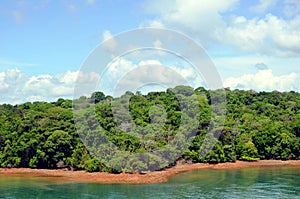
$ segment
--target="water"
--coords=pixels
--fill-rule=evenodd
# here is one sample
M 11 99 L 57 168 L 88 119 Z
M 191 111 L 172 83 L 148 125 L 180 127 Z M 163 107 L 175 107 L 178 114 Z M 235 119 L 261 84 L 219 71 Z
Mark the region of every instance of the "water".
M 286 199 L 300 198 L 300 169 L 295 167 L 270 167 L 266 168 L 251 168 L 236 170 L 220 170 L 204 169 L 182 173 L 172 177 L 167 183 L 163 183 L 147 185 L 108 185 L 88 183 L 63 183 L 47 181 L 45 178 L 31 178 L 9 177 L 0 177 L 0 198 L 12 199 L 17 198 L 40 198 L 44 199 L 51 198 L 90 198 L 94 199 L 99 198 L 116 198 L 118 199 L 127 198 L 203 198 L 274 198 Z

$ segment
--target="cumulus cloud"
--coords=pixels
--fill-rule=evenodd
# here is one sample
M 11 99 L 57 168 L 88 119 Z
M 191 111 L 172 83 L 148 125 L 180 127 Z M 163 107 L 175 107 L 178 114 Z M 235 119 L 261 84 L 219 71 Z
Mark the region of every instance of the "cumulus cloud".
M 60 97 L 67 98 L 73 98 L 74 87 L 76 83 L 80 85 L 88 85 L 95 82 L 99 79 L 99 75 L 92 73 L 87 73 L 67 71 L 67 72 L 55 75 L 41 74 L 42 75 L 29 76 L 17 69 L 9 69 L 4 72 L 0 72 L 0 103 L 7 103 L 16 104 L 28 101 L 53 101 Z
M 2 73 L 0 73 L 0 92 L 3 94 L 6 90 L 7 89 L 9 88 L 9 84 L 6 83 L 5 79 L 6 77 L 4 72 Z
M 158 20 L 147 20 L 149 21 L 141 22 L 143 23 L 139 26 L 142 28 L 145 27 L 160 28 L 166 28 L 164 24 L 163 25 L 162 21 Z
M 241 50 L 249 52 L 260 52 L 264 54 L 282 56 L 296 56 L 300 54 L 300 16 L 292 19 L 288 21 L 277 17 L 269 13 L 265 18 L 261 19 L 256 18 L 254 19 L 247 19 L 243 16 L 235 17 L 232 19 L 224 31 L 219 37 L 220 42 L 234 46 Z
M 152 21 L 143 22 L 142 24 L 151 26 L 171 28 L 189 34 L 205 47 L 209 47 L 216 44 L 221 44 L 234 47 L 240 51 L 283 57 L 292 56 L 299 56 L 300 52 L 300 0 L 285 0 L 281 5 L 282 9 L 275 14 L 265 14 L 269 9 L 275 6 L 279 6 L 278 0 L 260 0 L 258 4 L 250 9 L 261 14 L 261 16 L 251 18 L 240 15 L 234 15 L 232 11 L 236 8 L 238 1 L 234 0 L 223 1 L 219 0 L 206 1 L 202 0 L 194 0 L 186 1 L 182 0 L 170 1 L 149 1 L 145 5 L 145 11 L 156 16 Z M 284 18 L 278 15 L 283 11 L 291 18 Z
M 166 1 L 153 0 L 146 2 L 145 7 L 145 11 L 159 16 L 151 21 L 148 21 L 148 25 L 158 27 L 164 27 L 171 28 L 179 30 L 183 30 L 187 33 L 196 33 L 204 44 L 208 40 L 214 40 L 213 36 L 218 28 L 219 27 L 223 26 L 223 23 L 221 15 L 222 12 L 226 12 L 234 7 L 238 1 L 236 0 L 229 0 L 225 1 L 221 0 L 208 1 L 204 0 L 194 0 L 184 1 L 186 0 Z
M 29 94 L 35 96 L 39 96 L 37 95 L 43 96 L 46 98 L 50 97 L 55 98 L 62 96 L 68 96 L 72 95 L 73 91 L 73 90 L 72 86 L 75 84 L 69 84 L 65 82 L 61 79 L 55 76 L 47 75 L 37 75 L 39 76 L 34 76 L 29 78 L 24 87 L 23 91 L 27 94 Z
M 229 87 L 233 89 L 237 88 L 238 89 L 251 89 L 259 91 L 271 91 L 275 90 L 280 91 L 284 91 L 297 90 L 296 86 L 295 88 L 295 83 L 298 76 L 296 73 L 292 73 L 285 75 L 277 75 L 279 76 L 274 75 L 272 70 L 270 69 L 266 69 L 268 70 L 261 70 L 259 71 L 255 74 L 245 74 L 240 77 L 233 77 L 227 78 L 224 82 L 224 87 Z
M 19 70 L 17 69 L 10 69 L 3 72 L 0 72 L 0 102 L 4 103 L 5 102 L 14 102 L 19 101 L 21 93 L 22 93 L 22 86 L 26 81 L 27 78 L 26 75 Z
M 110 31 L 109 30 L 105 30 L 105 32 L 104 30 L 102 34 L 103 38 L 103 41 L 107 40 L 113 37 Z
M 200 85 L 204 81 L 197 76 L 195 70 L 189 67 L 178 66 L 174 64 L 170 64 L 164 65 L 161 61 L 153 59 L 146 59 L 136 63 L 130 60 L 121 57 L 115 60 L 109 64 L 107 70 L 101 77 L 102 83 L 101 81 L 99 90 L 104 90 L 107 94 L 118 96 L 129 90 L 133 91 L 149 84 L 154 85 L 164 85 L 160 88 L 167 88 L 174 87 L 178 85 L 189 85 L 195 87 Z
M 42 75 L 28 76 L 17 69 L 10 69 L 0 73 L 0 104 L 7 103 L 16 104 L 28 101 L 54 101 L 61 97 L 66 98 L 73 98 L 75 85 L 79 86 L 85 93 L 78 92 L 78 97 L 85 95 L 89 96 L 94 90 L 89 90 L 84 88 L 99 89 L 107 94 L 114 95 L 120 95 L 129 90 L 133 91 L 153 88 L 157 85 L 163 85 L 159 88 L 167 88 L 179 85 L 188 85 L 195 87 L 203 85 L 203 80 L 198 77 L 193 69 L 174 66 L 165 66 L 157 60 L 145 60 L 138 63 L 134 63 L 128 60 L 122 58 L 117 62 L 111 64 L 107 71 L 107 73 L 100 77 L 100 75 L 92 72 L 88 73 L 67 71 L 67 72 L 55 75 L 50 75 L 46 74 Z M 224 80 L 224 87 L 244 89 L 252 89 L 260 91 L 270 91 L 274 90 L 283 91 L 295 90 L 300 89 L 296 86 L 299 75 L 293 72 L 285 75 L 275 75 L 271 69 L 264 69 L 264 66 L 261 62 L 256 65 L 262 68 L 256 74 L 245 74 L 239 77 L 230 77 Z M 91 85 L 96 85 L 102 79 L 102 88 L 91 87 Z
M 109 30 L 105 30 L 104 32 L 103 30 L 102 36 L 102 40 L 103 44 L 102 44 L 104 48 L 105 49 L 109 51 L 113 51 L 117 45 L 117 43 L 113 37 L 113 36 Z

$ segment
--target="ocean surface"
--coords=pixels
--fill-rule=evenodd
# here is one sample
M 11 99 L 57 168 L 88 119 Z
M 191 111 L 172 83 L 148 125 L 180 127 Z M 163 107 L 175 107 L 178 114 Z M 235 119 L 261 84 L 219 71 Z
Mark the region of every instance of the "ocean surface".
M 245 199 L 252 198 L 261 198 L 272 199 L 277 198 L 284 199 L 282 198 L 293 199 L 300 198 L 300 169 L 295 167 L 269 167 L 265 168 L 248 168 L 237 170 L 220 170 L 204 169 L 182 173 L 172 177 L 168 182 L 148 185 L 108 185 L 88 183 L 65 183 L 49 181 L 43 177 L 37 178 L 4 177 L 0 175 L 0 198 L 12 199 L 17 198 L 30 198 L 34 199 L 38 198 L 45 199 L 49 198 L 53 199 L 58 198 L 77 198 L 84 199 L 90 198 L 94 199 L 99 198 L 121 199 L 126 198 L 164 198 L 220 198 L 241 198 Z

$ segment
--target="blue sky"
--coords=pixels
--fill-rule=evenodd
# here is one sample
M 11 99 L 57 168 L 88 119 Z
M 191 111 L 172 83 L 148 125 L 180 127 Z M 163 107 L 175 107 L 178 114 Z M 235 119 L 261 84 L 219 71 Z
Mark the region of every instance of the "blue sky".
M 146 27 L 157 27 L 175 30 L 187 35 L 203 46 L 213 61 L 221 76 L 225 87 L 245 89 L 263 90 L 270 91 L 274 90 L 285 91 L 293 90 L 300 91 L 300 0 L 257 0 L 253 1 L 241 0 L 210 0 L 167 0 L 163 1 L 155 0 L 142 0 L 136 1 L 130 0 L 51 0 L 41 0 L 29 1 L 15 0 L 9 1 L 1 1 L 0 11 L 0 103 L 21 103 L 27 101 L 43 100 L 50 101 L 62 97 L 72 98 L 74 85 L 81 66 L 90 53 L 105 39 L 125 31 Z M 123 68 L 130 70 L 136 64 L 127 60 L 120 60 L 119 64 L 125 64 Z M 161 60 L 149 60 L 145 58 L 144 62 L 164 62 Z M 186 69 L 184 74 L 189 74 Z

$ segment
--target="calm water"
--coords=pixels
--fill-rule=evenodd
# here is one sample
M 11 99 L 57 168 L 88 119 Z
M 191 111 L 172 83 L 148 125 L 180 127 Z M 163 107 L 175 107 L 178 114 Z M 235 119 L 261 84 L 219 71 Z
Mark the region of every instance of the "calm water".
M 286 198 L 291 199 L 296 198 L 300 198 L 300 169 L 291 167 L 273 167 L 269 168 L 256 168 L 236 170 L 215 170 L 205 169 L 183 173 L 173 177 L 166 183 L 147 185 L 111 185 L 67 183 L 55 183 L 47 181 L 43 178 L 37 179 L 26 179 L 7 177 L 0 177 L 0 198 L 40 198 L 44 199 L 49 198 L 131 198 L 221 198 Z

